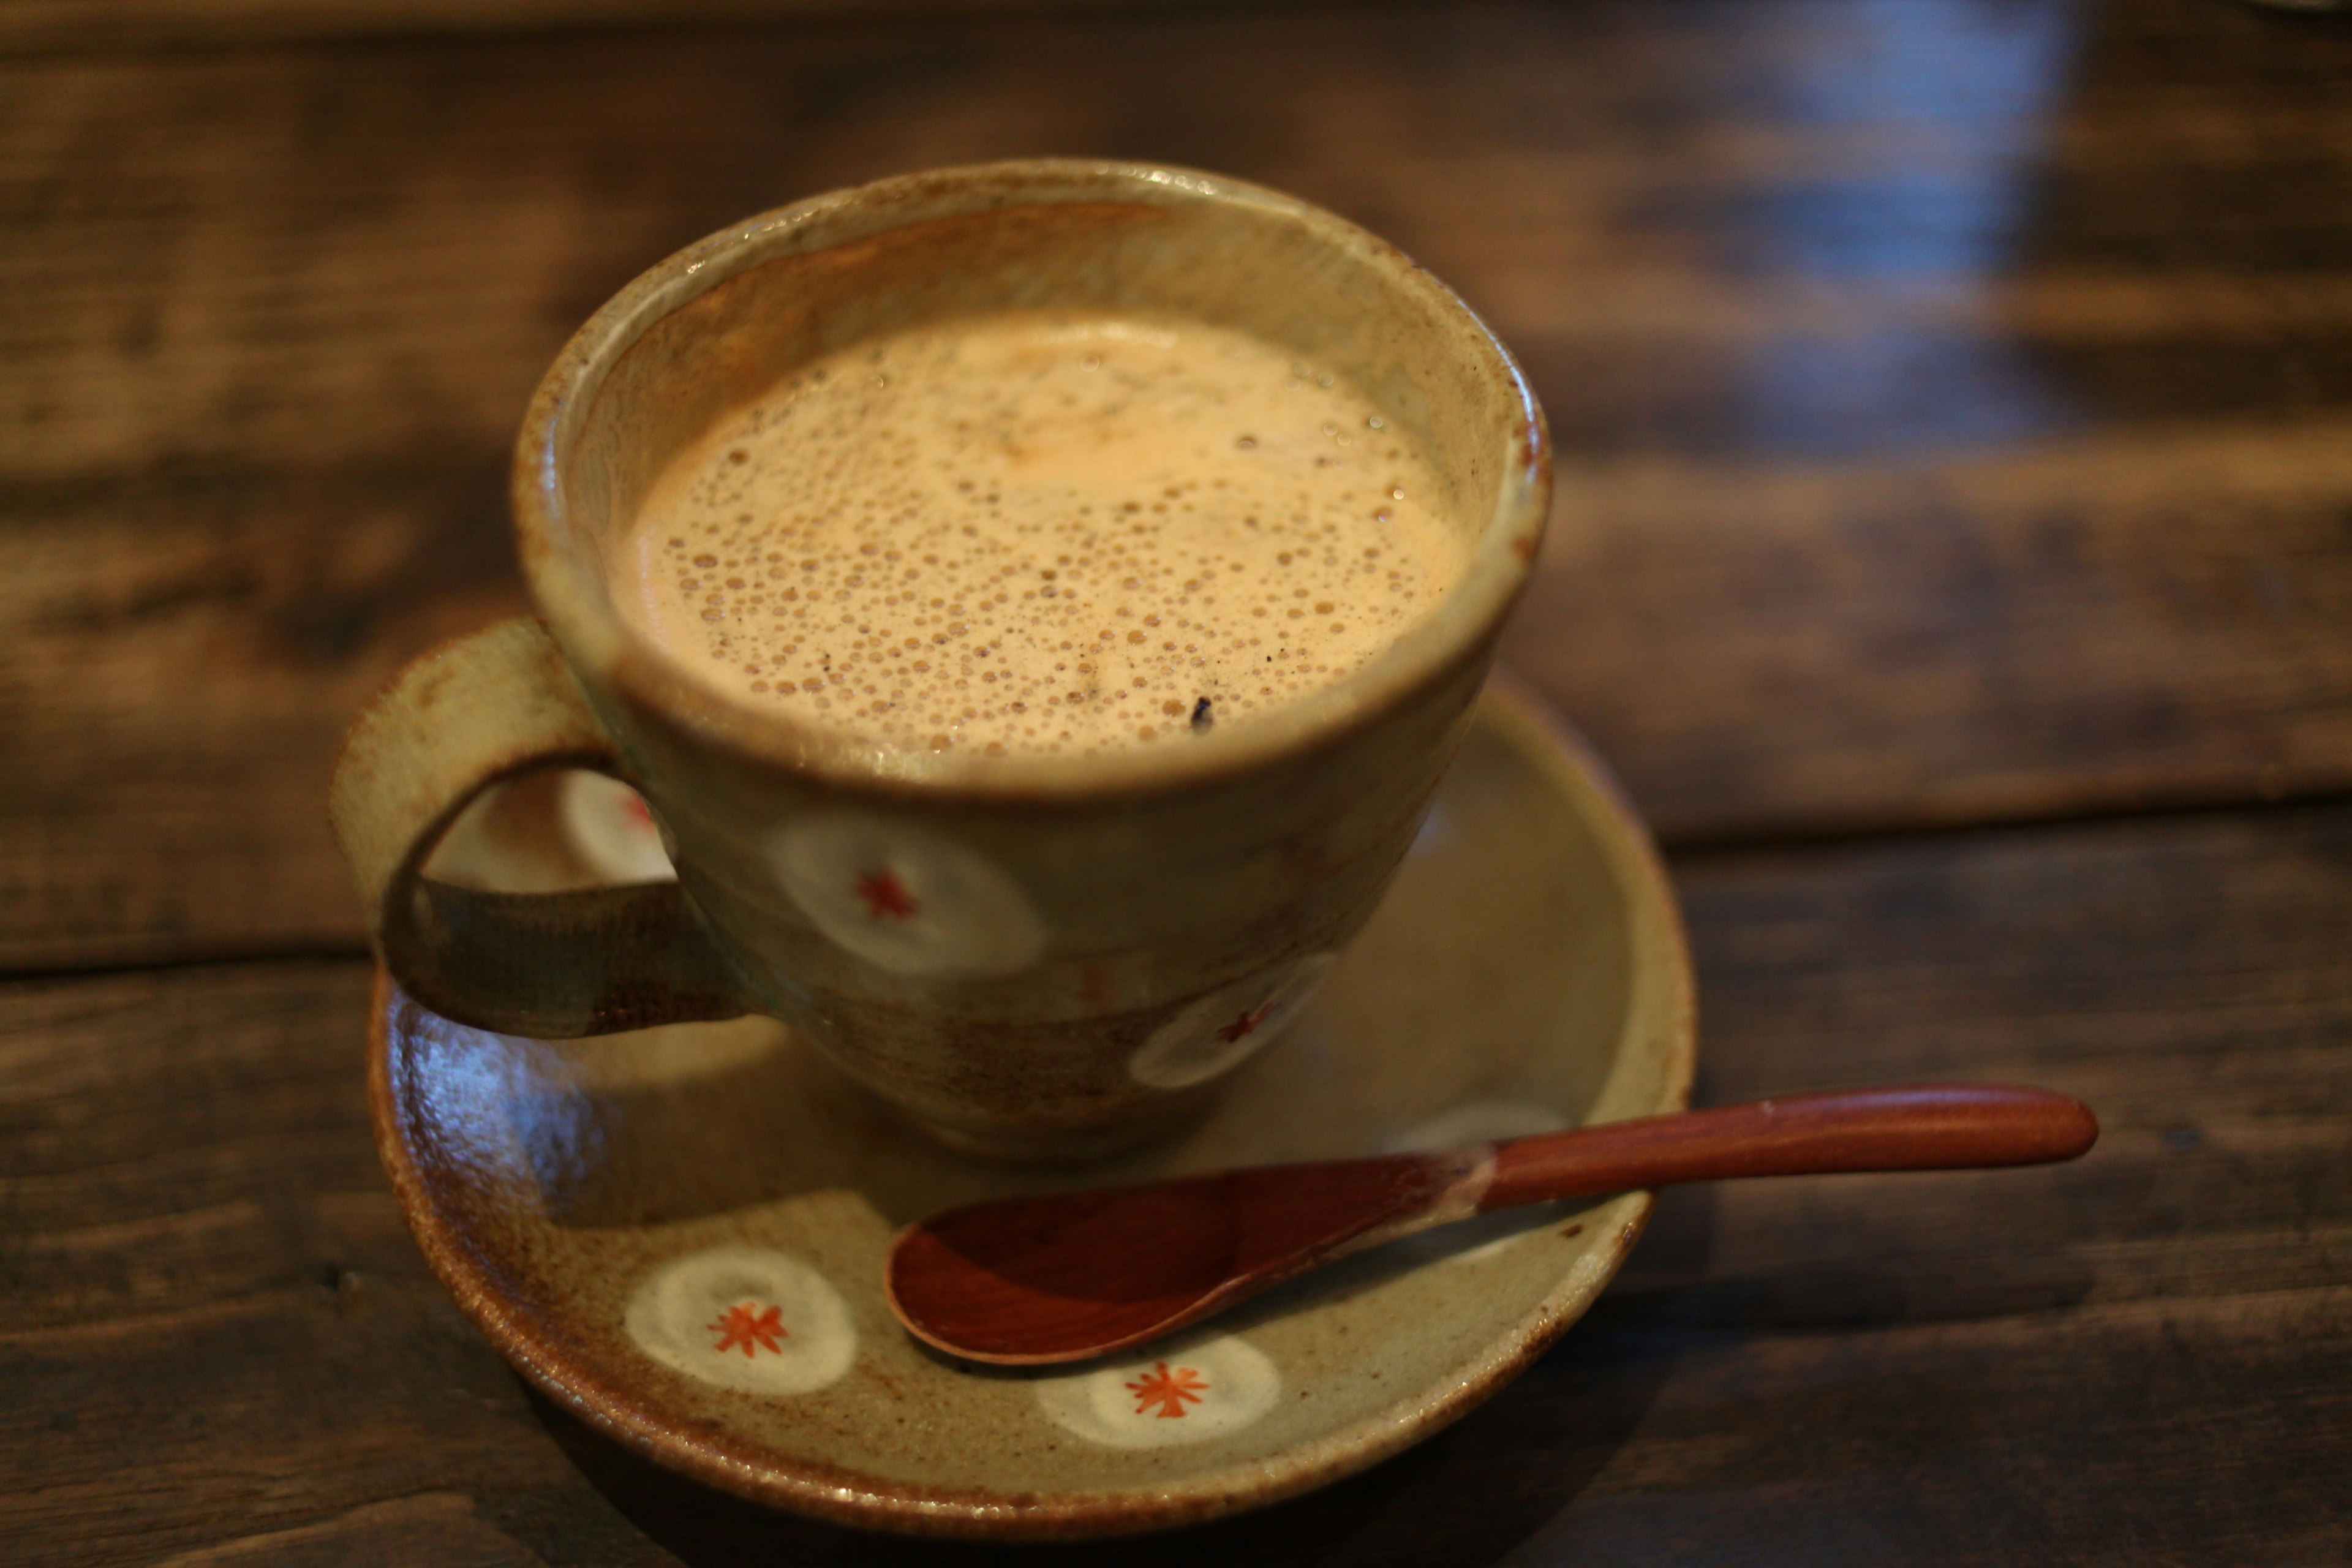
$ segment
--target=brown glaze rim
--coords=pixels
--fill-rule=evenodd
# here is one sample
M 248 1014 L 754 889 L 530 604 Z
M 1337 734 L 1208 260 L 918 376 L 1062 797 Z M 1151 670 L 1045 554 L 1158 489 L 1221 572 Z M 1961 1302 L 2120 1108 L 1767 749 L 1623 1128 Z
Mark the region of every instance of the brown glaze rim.
M 1620 1268 L 1650 1217 L 1655 1195 L 1634 1194 L 1633 1212 L 1607 1240 L 1602 1268 L 1581 1288 L 1570 1275 L 1513 1331 L 1499 1338 L 1465 1374 L 1402 1413 L 1367 1418 L 1284 1453 L 1132 1490 L 1028 1495 L 885 1480 L 812 1461 L 788 1460 L 681 1421 L 634 1390 L 606 1379 L 533 1326 L 506 1298 L 415 1164 L 393 1082 L 388 1020 L 394 1002 L 390 980 L 379 965 L 370 1007 L 369 1102 L 375 1140 L 400 1208 L 428 1264 L 461 1308 L 509 1362 L 577 1417 L 659 1465 L 750 1500 L 841 1524 L 925 1536 L 1034 1541 L 1112 1537 L 1198 1522 L 1283 1500 L 1371 1466 L 1451 1424 L 1489 1397 L 1574 1325 Z M 1593 796 L 1612 869 L 1627 878 L 1626 900 L 1636 921 L 1659 922 L 1650 948 L 1665 969 L 1674 1012 L 1659 1112 L 1688 1108 L 1696 1060 L 1696 995 L 1685 932 L 1662 859 L 1614 778 L 1578 734 L 1517 681 L 1498 676 L 1481 702 L 1481 714 L 1572 796 Z
M 1109 160 L 1036 159 L 946 169 L 887 179 L 765 212 L 707 237 L 648 268 L 605 304 L 566 342 L 533 394 L 513 453 L 511 497 L 521 563 L 534 598 L 570 658 L 611 686 L 640 719 L 675 730 L 703 748 L 837 785 L 936 799 L 1011 804 L 1141 796 L 1228 779 L 1298 752 L 1330 746 L 1483 655 L 1527 582 L 1549 521 L 1552 458 L 1543 413 L 1511 353 L 1458 296 L 1394 246 L 1327 211 L 1265 187 L 1196 170 Z M 796 721 L 700 681 L 627 630 L 573 558 L 560 453 L 622 356 L 657 321 L 751 266 L 783 256 L 812 253 L 923 219 L 1037 205 L 1086 201 L 1244 209 L 1380 269 L 1453 327 L 1516 416 L 1499 438 L 1496 500 L 1457 587 L 1435 612 L 1353 675 L 1274 711 L 1171 746 L 1086 759 L 889 752 Z

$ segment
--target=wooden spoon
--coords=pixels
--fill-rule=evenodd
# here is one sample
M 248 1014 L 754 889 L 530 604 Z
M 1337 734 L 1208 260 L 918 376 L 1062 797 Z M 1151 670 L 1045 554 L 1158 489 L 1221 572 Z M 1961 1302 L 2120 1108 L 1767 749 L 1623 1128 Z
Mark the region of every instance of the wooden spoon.
M 2075 1158 L 2096 1140 L 2096 1120 L 2078 1100 L 2051 1091 L 1999 1085 L 1927 1085 L 1811 1094 L 1577 1129 L 1449 1152 L 1242 1169 L 1141 1186 L 1010 1199 L 956 1208 L 906 1227 L 894 1241 L 886 1286 L 893 1312 L 916 1337 L 961 1358 L 1003 1364 L 1055 1363 L 1108 1354 L 1189 1325 L 1307 1270 L 1385 1241 L 1480 1214 L 1529 1203 L 1727 1177 L 2027 1164 Z

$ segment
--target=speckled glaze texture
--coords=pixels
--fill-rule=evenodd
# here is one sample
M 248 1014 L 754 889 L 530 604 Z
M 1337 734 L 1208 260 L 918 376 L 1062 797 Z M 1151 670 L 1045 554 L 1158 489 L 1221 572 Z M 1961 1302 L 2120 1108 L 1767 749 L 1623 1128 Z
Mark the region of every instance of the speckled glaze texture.
M 516 454 L 514 500 L 522 559 L 552 647 L 453 647 L 425 720 L 401 685 L 354 726 L 334 806 L 394 974 L 446 1014 L 515 1032 L 570 1035 L 746 1011 L 782 1020 L 936 1134 L 962 1146 L 1017 1157 L 1084 1158 L 1182 1123 L 1249 1055 L 1370 916 L 1465 731 L 1503 618 L 1524 582 L 1546 519 L 1549 472 L 1540 414 L 1506 351 L 1452 294 L 1392 247 L 1327 214 L 1266 190 L 1184 170 L 1050 160 L 938 172 L 835 194 L 747 221 L 661 263 L 620 293 L 566 347 L 533 399 Z M 1241 329 L 1353 377 L 1432 456 L 1470 548 L 1466 574 L 1432 616 L 1353 677 L 1258 720 L 1101 759 L 892 752 L 809 729 L 696 683 L 625 630 L 607 597 L 606 555 L 620 550 L 638 499 L 671 457 L 794 365 L 875 334 L 970 314 L 1044 304 L 1169 312 Z M 680 885 L 621 910 L 617 895 L 527 908 L 445 891 L 415 877 L 432 840 L 483 779 L 520 771 L 535 756 L 601 767 L 638 786 L 660 824 Z M 499 731 L 516 707 L 538 714 L 531 741 Z
M 1076 1172 L 962 1157 L 905 1127 L 788 1030 L 759 1017 L 572 1041 L 539 1041 L 449 1023 L 381 982 L 373 1023 L 372 1102 L 379 1144 L 404 1213 L 437 1274 L 504 1354 L 572 1411 L 657 1461 L 743 1497 L 845 1522 L 919 1533 L 1036 1540 L 1144 1531 L 1259 1506 L 1360 1469 L 1455 1419 L 1506 1382 L 1587 1310 L 1634 1242 L 1652 1204 L 1645 1193 L 1500 1213 L 1366 1253 L 1179 1336 L 1098 1363 L 1031 1370 L 979 1367 L 929 1352 L 895 1325 L 882 1293 L 884 1256 L 899 1226 L 945 1206 L 1003 1195 L 1627 1119 L 1685 1107 L 1694 1058 L 1690 971 L 1670 891 L 1641 830 L 1586 752 L 1525 702 L 1490 694 L 1389 895 L 1309 1003 L 1203 1119 L 1150 1148 Z M 533 882 L 528 836 L 509 836 L 504 882 Z

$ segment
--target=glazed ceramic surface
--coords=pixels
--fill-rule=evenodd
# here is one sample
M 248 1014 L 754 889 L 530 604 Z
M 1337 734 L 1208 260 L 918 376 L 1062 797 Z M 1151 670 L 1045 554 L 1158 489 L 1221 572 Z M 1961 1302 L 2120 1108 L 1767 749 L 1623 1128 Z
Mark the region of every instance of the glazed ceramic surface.
M 541 384 L 518 444 L 514 499 L 522 563 L 545 622 L 511 622 L 427 655 L 355 722 L 335 780 L 333 814 L 388 963 L 410 993 L 449 1016 L 509 1032 L 564 1037 L 753 1012 L 785 1021 L 844 1068 L 955 1142 L 1015 1156 L 1078 1157 L 1134 1142 L 1192 1113 L 1307 994 L 1372 910 L 1464 730 L 1505 615 L 1524 583 L 1546 521 L 1549 473 L 1540 414 L 1508 353 L 1446 289 L 1375 237 L 1278 193 L 1185 170 L 1045 160 L 939 172 L 838 193 L 749 220 L 650 268 L 581 329 Z M 794 366 L 875 335 L 964 315 L 1048 305 L 1192 319 L 1239 330 L 1351 377 L 1431 458 L 1467 566 L 1428 616 L 1349 678 L 1248 721 L 1099 758 L 890 752 L 698 683 L 624 627 L 610 601 L 606 567 L 666 461 Z M 415 874 L 450 815 L 488 782 L 548 763 L 603 768 L 643 790 L 676 861 L 679 883 L 599 899 L 499 902 Z
M 1389 896 L 1317 992 L 1204 1119 L 1169 1142 L 1081 1170 L 1025 1171 L 961 1157 L 918 1133 L 778 1024 L 751 1018 L 555 1043 L 453 1025 L 383 984 L 374 1021 L 373 1099 L 380 1142 L 402 1203 L 435 1268 L 505 1354 L 572 1408 L 661 1462 L 747 1497 L 845 1521 L 919 1532 L 1034 1538 L 1139 1531 L 1258 1505 L 1359 1469 L 1452 1420 L 1496 1387 L 1584 1311 L 1634 1241 L 1651 1203 L 1646 1194 L 1502 1214 L 1381 1248 L 1277 1291 L 1182 1337 L 1100 1363 L 1032 1373 L 982 1368 L 929 1352 L 894 1324 L 880 1291 L 886 1248 L 898 1226 L 944 1206 L 1015 1192 L 1480 1140 L 1675 1110 L 1686 1104 L 1693 1058 L 1690 973 L 1670 893 L 1645 839 L 1586 752 L 1521 702 L 1490 694 Z M 453 834 L 444 874 L 538 889 L 657 868 L 625 796 L 536 780 Z

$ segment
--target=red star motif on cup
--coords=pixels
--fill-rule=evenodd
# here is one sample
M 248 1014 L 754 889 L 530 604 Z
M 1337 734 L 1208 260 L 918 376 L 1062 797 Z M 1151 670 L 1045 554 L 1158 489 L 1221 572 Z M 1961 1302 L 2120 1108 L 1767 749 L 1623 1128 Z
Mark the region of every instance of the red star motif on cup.
M 908 920 L 919 913 L 919 907 L 901 877 L 894 870 L 886 868 L 863 873 L 857 879 L 855 891 L 872 919 Z
M 784 892 L 822 934 L 856 958 L 898 976 L 1001 976 L 1028 969 L 1045 951 L 1048 933 L 1045 919 L 1012 872 L 961 840 L 903 815 L 858 812 L 797 815 L 771 839 L 767 858 Z
M 1164 1361 L 1154 1363 L 1154 1371 L 1124 1386 L 1137 1398 L 1136 1414 L 1142 1415 L 1154 1404 L 1160 1405 L 1157 1413 L 1160 1418 L 1181 1418 L 1186 1415 L 1185 1403 L 1200 1403 L 1208 1384 L 1192 1367 L 1178 1367 L 1172 1371 Z
M 781 1354 L 780 1340 L 790 1335 L 781 1325 L 781 1307 L 769 1304 L 762 1312 L 755 1302 L 744 1301 L 730 1308 L 707 1326 L 709 1331 L 719 1335 L 713 1348 L 721 1354 L 731 1349 L 740 1348 L 747 1359 L 754 1357 L 760 1348 Z
M 1217 1030 L 1217 1038 L 1227 1044 L 1234 1044 L 1254 1034 L 1264 1021 L 1275 1005 L 1275 1000 L 1271 998 L 1255 1008 L 1243 1013 L 1233 1021 Z

